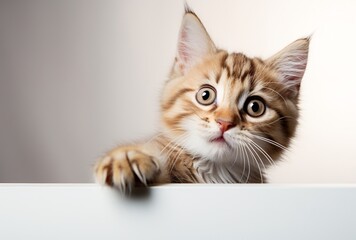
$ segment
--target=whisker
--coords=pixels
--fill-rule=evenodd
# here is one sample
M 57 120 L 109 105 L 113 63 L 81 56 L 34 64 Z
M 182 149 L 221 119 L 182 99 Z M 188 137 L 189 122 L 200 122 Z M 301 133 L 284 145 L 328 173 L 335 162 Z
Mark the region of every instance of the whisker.
M 256 125 L 260 127 L 263 126 L 269 126 L 283 119 L 287 119 L 285 118 L 290 119 L 295 119 L 295 118 L 288 116 L 285 116 L 281 117 L 269 123 L 263 123 Z
M 180 135 L 175 138 L 174 138 L 167 144 L 165 146 L 160 152 L 161 155 L 167 147 L 173 144 L 174 145 L 176 145 L 172 143 L 179 141 L 179 139 L 183 138 L 187 133 L 184 133 Z
M 247 144 L 251 147 L 251 149 L 256 155 L 261 163 L 263 167 L 263 169 L 266 169 L 266 166 L 265 166 L 263 161 L 261 157 L 256 151 L 253 144 L 255 142 L 252 141 Z
M 285 98 L 278 92 L 271 88 L 264 86 L 263 85 L 263 89 L 266 89 L 271 91 L 275 93 L 280 96 L 283 100 L 286 106 L 287 104 L 287 102 Z
M 172 172 L 174 168 L 174 167 L 178 161 L 178 160 L 180 156 L 184 151 L 184 148 L 181 146 L 188 137 L 190 135 L 187 133 L 180 135 L 179 139 L 176 138 L 175 143 L 172 148 L 168 151 L 167 156 L 167 158 L 168 160 L 175 151 L 176 155 L 175 155 L 170 168 L 169 171 L 170 172 Z M 178 148 L 180 148 L 179 150 L 175 150 Z
M 260 151 L 269 162 L 271 165 L 275 165 L 275 163 L 268 153 L 260 146 L 255 142 L 251 139 L 249 137 L 249 141 L 250 140 L 252 145 L 259 151 Z
M 247 142 L 246 144 L 247 150 L 249 150 L 249 151 L 252 156 L 252 157 L 257 165 L 258 170 L 260 175 L 261 181 L 262 184 L 263 182 L 263 176 L 261 168 L 254 154 L 251 150 L 251 148 Z M 262 162 L 263 166 L 264 166 L 264 165 Z
M 239 152 L 241 154 L 243 161 L 243 170 L 241 176 L 241 182 L 243 182 L 243 179 L 245 175 L 246 167 L 247 164 L 246 163 L 247 160 L 246 159 L 245 154 L 243 150 L 243 147 L 240 139 L 237 143 Z M 245 181 L 247 181 L 246 179 Z
M 150 139 L 144 143 L 144 145 L 148 144 L 157 138 L 163 135 L 167 135 L 167 133 L 165 132 L 160 132 L 160 133 L 155 135 Z M 184 129 L 178 128 L 174 128 L 172 129 L 169 130 L 173 132 L 177 131 L 182 130 Z
M 277 147 L 281 148 L 283 150 L 288 151 L 288 148 L 285 146 L 273 140 L 257 135 L 252 135 L 256 138 L 260 140 L 268 143 Z
M 243 161 L 243 170 L 241 175 L 241 179 L 240 181 L 241 183 L 244 182 L 243 179 L 245 175 L 246 167 L 246 161 L 247 163 L 248 169 L 248 173 L 246 178 L 245 183 L 247 183 L 249 179 L 250 175 L 250 164 L 249 155 L 247 152 L 246 148 L 246 144 L 241 138 L 237 138 L 233 136 L 231 136 L 232 140 L 235 142 L 238 147 L 239 157 L 241 154 L 241 158 Z
M 232 165 L 233 167 L 237 161 L 237 159 L 239 155 L 238 151 L 239 147 L 238 144 L 236 149 L 234 149 L 235 157 L 235 158 Z
M 181 148 L 182 149 L 181 145 L 180 147 L 180 143 L 181 143 L 184 138 L 185 140 L 187 134 L 182 134 L 180 137 L 175 139 L 175 142 L 170 144 L 170 148 L 166 154 L 167 154 L 167 158 L 169 158 L 177 148 Z
M 246 182 L 244 183 L 248 183 L 250 176 L 251 167 L 250 164 L 250 160 L 247 153 L 245 146 L 245 144 L 243 144 L 241 145 L 244 152 L 244 159 L 245 157 L 247 162 L 248 168 L 248 174 L 246 178 Z
M 241 175 L 241 179 L 240 182 L 242 182 L 243 177 L 245 173 L 245 167 L 246 163 L 245 162 L 245 158 L 242 158 L 243 162 L 243 170 Z M 237 143 L 238 156 L 239 156 L 241 155 L 242 157 L 242 152 L 241 148 L 240 143 Z
M 184 150 L 182 147 L 176 154 L 176 155 L 173 161 L 172 162 L 171 166 L 168 172 L 171 173 L 173 170 L 180 156 Z

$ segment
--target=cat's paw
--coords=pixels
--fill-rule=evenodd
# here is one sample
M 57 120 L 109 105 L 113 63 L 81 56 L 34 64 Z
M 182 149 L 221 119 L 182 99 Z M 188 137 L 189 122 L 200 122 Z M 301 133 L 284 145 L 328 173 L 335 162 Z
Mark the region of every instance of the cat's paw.
M 122 192 L 130 192 L 132 188 L 136 185 L 146 185 L 156 177 L 160 170 L 157 160 L 153 157 L 146 154 L 137 149 L 127 148 L 122 147 L 114 150 L 98 161 L 95 167 L 95 175 L 97 182 L 118 188 Z

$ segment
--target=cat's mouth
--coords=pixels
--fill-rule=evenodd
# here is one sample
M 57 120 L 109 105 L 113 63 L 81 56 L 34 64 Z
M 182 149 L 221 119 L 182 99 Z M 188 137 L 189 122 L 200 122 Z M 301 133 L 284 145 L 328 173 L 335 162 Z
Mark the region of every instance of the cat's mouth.
M 225 139 L 222 135 L 218 137 L 210 140 L 212 142 L 224 143 L 227 141 Z
M 215 143 L 220 145 L 224 145 L 229 147 L 231 148 L 230 144 L 226 140 L 223 135 L 220 135 L 220 136 L 210 139 L 210 142 Z

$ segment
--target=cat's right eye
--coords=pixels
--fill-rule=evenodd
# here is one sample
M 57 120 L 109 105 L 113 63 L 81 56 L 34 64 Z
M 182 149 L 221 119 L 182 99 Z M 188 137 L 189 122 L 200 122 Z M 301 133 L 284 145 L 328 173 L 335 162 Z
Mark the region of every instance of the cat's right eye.
M 214 103 L 216 98 L 216 91 L 212 86 L 208 85 L 203 85 L 198 92 L 197 91 L 196 98 L 197 102 L 201 104 L 207 106 L 205 105 L 210 105 Z

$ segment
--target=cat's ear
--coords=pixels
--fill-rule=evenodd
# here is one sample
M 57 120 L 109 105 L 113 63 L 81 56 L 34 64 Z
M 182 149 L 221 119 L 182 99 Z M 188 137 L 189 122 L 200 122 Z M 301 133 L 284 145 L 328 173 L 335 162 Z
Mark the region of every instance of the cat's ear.
M 174 66 L 174 71 L 179 75 L 183 75 L 193 66 L 199 62 L 203 58 L 208 55 L 216 52 L 216 48 L 214 44 L 202 23 L 195 13 L 186 5 L 185 8 L 185 13 L 182 22 L 179 34 L 178 39 L 177 53 Z
M 285 85 L 286 93 L 292 98 L 296 98 L 299 93 L 300 84 L 307 66 L 309 47 L 310 38 L 305 38 L 299 39 L 289 45 L 276 54 L 271 57 L 267 59 L 267 63 L 273 68 L 277 71 L 279 80 Z

